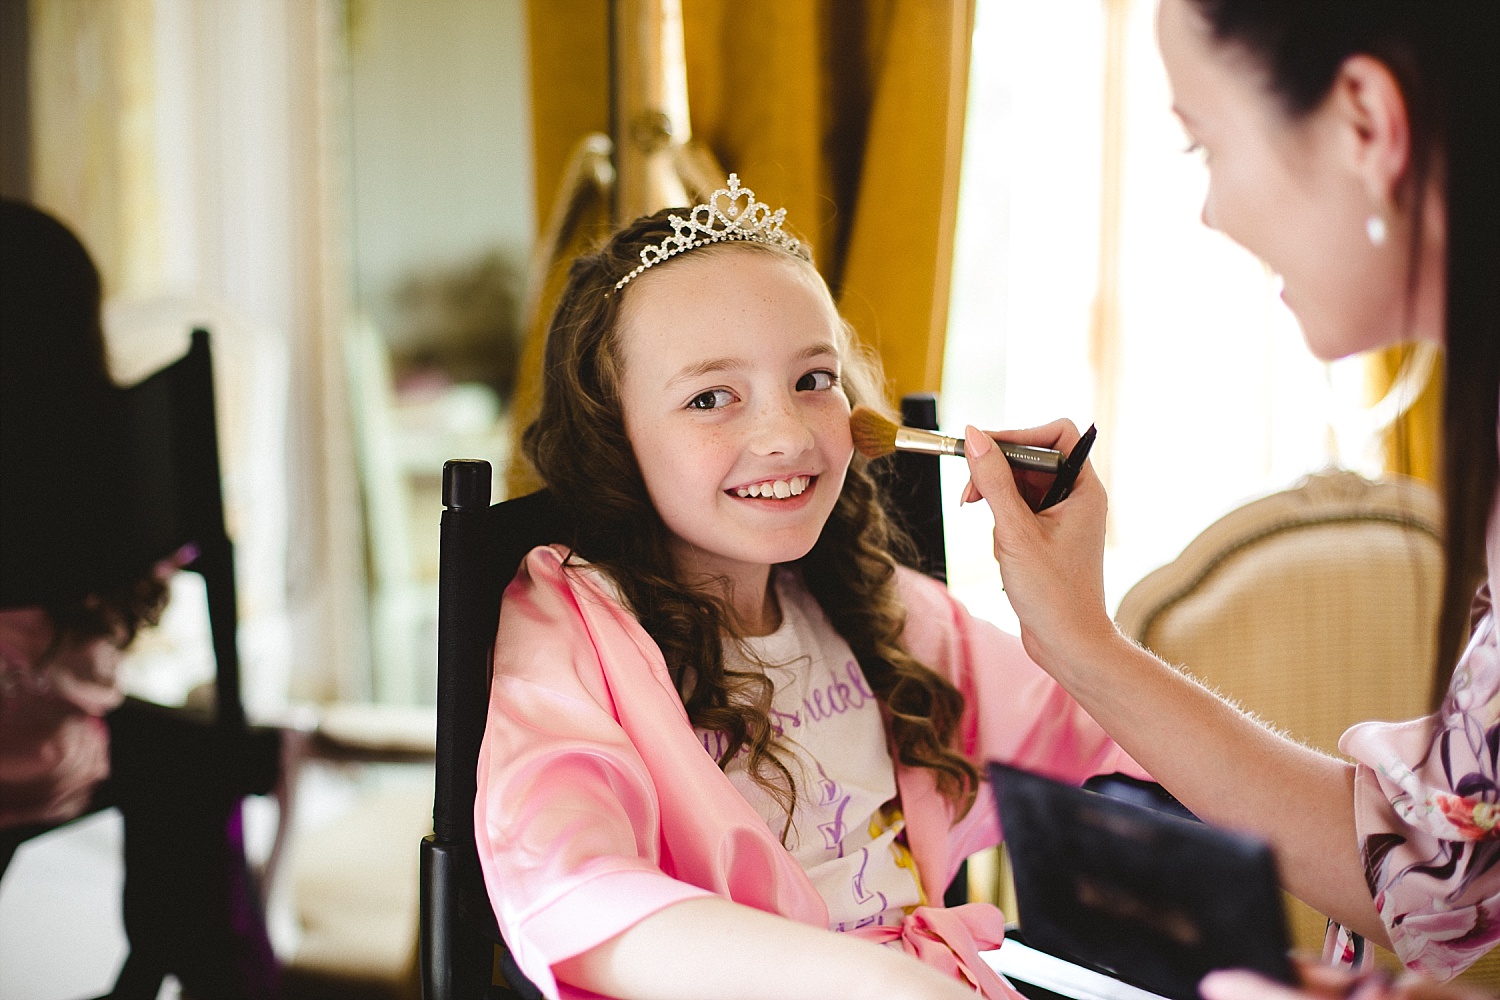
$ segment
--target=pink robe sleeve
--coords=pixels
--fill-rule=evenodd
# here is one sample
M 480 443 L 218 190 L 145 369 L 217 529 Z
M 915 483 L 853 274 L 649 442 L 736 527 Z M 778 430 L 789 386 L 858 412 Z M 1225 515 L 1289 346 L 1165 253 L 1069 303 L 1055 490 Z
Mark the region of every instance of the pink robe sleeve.
M 946 676 L 964 695 L 966 707 L 961 729 L 964 752 L 982 770 L 988 761 L 998 761 L 1077 785 L 1095 774 L 1119 773 L 1150 778 L 1056 682 L 1027 656 L 1019 639 L 974 616 L 940 584 L 914 572 L 902 570 L 900 589 L 909 614 L 905 636 L 909 650 L 928 666 Z M 1002 836 L 993 799 L 986 783 L 971 811 L 950 830 L 951 868 L 969 854 L 1000 842 Z
M 599 648 L 556 561 L 533 553 L 505 594 L 496 645 L 495 667 L 486 732 L 479 759 L 475 825 L 481 867 L 499 926 L 520 968 L 549 997 L 560 996 L 551 966 L 618 935 L 643 918 L 675 902 L 712 894 L 663 873 L 659 832 L 661 805 L 645 764 L 620 725 L 601 667 Z

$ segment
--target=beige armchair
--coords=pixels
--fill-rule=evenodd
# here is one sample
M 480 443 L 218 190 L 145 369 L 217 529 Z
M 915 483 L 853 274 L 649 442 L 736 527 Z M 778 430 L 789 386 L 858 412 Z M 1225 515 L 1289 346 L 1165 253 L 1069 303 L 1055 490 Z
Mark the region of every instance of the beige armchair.
M 1334 754 L 1342 731 L 1359 720 L 1413 718 L 1427 712 L 1435 617 L 1441 590 L 1441 508 L 1435 493 L 1422 482 L 1402 477 L 1373 482 L 1349 471 L 1310 475 L 1295 487 L 1248 503 L 1209 526 L 1174 561 L 1143 578 L 1123 598 L 1116 619 L 1124 632 L 1296 739 Z M 1326 919 L 1293 899 L 1289 910 L 1296 947 L 1316 953 L 1321 945 Z

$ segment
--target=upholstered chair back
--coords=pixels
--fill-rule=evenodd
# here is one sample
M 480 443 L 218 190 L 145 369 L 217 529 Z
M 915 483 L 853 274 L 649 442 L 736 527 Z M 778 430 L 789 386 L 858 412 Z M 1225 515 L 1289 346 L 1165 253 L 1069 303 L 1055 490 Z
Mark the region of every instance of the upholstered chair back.
M 1250 502 L 1210 525 L 1171 563 L 1142 578 L 1122 599 L 1116 620 L 1124 632 L 1294 738 L 1336 755 L 1339 735 L 1356 721 L 1409 719 L 1426 713 L 1442 570 L 1440 504 L 1433 490 L 1419 481 L 1403 477 L 1371 481 L 1350 471 L 1313 474 L 1293 488 Z M 1296 946 L 1318 953 L 1326 919 L 1293 900 L 1290 912 Z

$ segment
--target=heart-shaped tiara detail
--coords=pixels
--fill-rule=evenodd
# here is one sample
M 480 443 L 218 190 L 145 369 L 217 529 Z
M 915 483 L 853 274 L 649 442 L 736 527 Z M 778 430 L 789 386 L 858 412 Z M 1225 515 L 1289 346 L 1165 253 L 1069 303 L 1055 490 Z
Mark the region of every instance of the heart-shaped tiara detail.
M 641 264 L 618 281 L 614 289 L 618 291 L 643 272 L 661 262 L 692 249 L 719 242 L 746 241 L 767 244 L 781 248 L 805 260 L 811 260 L 811 255 L 802 243 L 781 228 L 787 211 L 783 208 L 772 211 L 766 203 L 755 201 L 752 189 L 740 186 L 737 174 L 731 173 L 728 178 L 728 187 L 715 190 L 706 203 L 694 206 L 685 219 L 674 214 L 667 217 L 674 232 L 658 244 L 643 248 L 640 253 Z

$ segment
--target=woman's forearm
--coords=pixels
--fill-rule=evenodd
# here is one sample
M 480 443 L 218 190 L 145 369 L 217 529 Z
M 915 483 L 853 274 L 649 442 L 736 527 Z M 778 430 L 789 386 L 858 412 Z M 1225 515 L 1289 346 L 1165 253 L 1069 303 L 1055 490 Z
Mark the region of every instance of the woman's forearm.
M 554 974 L 564 982 L 608 996 L 644 1000 L 697 1000 L 708 995 L 720 999 L 867 997 L 883 1000 L 922 997 L 934 1000 L 972 1000 L 973 993 L 957 981 L 895 949 L 770 914 L 715 896 L 678 902 L 642 920 L 615 937 L 554 967 Z
M 1022 499 L 1007 461 L 988 436 L 972 427 L 966 431 L 966 450 L 972 478 L 964 498 L 985 500 L 995 517 L 994 551 L 1027 650 L 1121 746 L 1190 809 L 1207 820 L 1268 839 L 1276 853 L 1284 884 L 1296 895 L 1353 930 L 1382 945 L 1388 939 L 1365 882 L 1354 820 L 1353 767 L 1282 737 L 1122 636 L 1106 614 L 1102 568 L 1107 500 L 1102 483 L 1086 463 L 1067 501 L 1037 513 Z M 1071 451 L 1081 437 L 1070 421 L 1059 422 L 1006 436 L 1014 442 Z
M 1077 645 L 1050 658 L 1049 671 L 1126 751 L 1196 815 L 1217 824 L 1259 836 L 1272 844 L 1284 884 L 1294 895 L 1372 941 L 1386 946 L 1388 938 L 1365 881 L 1354 820 L 1352 765 L 1298 743 L 1274 731 L 1123 636 L 1115 634 L 1089 646 Z

